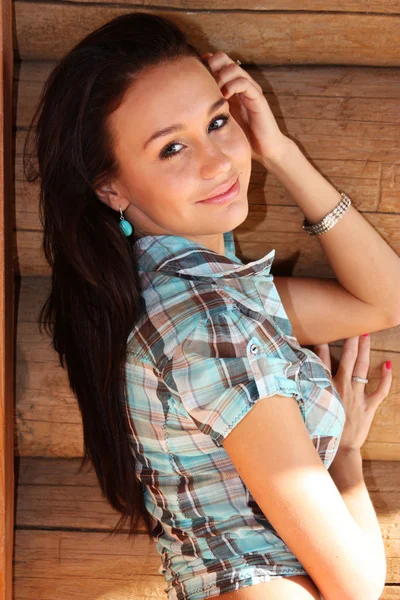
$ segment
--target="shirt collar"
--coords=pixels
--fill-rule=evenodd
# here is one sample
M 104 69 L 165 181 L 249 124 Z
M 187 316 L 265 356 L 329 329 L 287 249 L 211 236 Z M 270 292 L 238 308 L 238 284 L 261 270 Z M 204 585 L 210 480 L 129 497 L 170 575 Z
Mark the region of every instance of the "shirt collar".
M 258 274 L 268 275 L 275 255 L 274 249 L 260 259 L 245 264 L 235 255 L 235 244 L 232 230 L 224 233 L 225 255 L 220 254 L 199 243 L 180 236 L 170 235 L 147 235 L 137 239 L 134 243 L 138 264 L 139 271 L 168 273 L 186 279 L 205 281 L 217 281 L 223 279 L 248 277 Z

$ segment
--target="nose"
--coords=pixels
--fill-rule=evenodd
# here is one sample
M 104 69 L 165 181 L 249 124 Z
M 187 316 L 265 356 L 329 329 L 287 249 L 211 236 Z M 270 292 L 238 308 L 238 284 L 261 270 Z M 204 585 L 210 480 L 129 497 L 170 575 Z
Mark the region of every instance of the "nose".
M 200 166 L 200 174 L 205 179 L 211 179 L 222 173 L 230 173 L 233 171 L 232 164 L 232 160 L 217 144 L 209 143 L 204 150 L 202 150 L 199 156 Z

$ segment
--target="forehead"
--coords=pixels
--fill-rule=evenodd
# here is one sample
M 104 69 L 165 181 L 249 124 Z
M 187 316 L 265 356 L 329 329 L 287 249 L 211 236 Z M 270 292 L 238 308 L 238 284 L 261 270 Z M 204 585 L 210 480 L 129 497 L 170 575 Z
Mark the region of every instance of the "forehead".
M 221 95 L 219 87 L 214 78 L 200 61 L 192 57 L 184 57 L 171 62 L 153 67 L 140 75 L 128 90 L 121 105 L 110 116 L 110 122 L 117 139 L 117 144 L 121 150 L 125 144 L 142 149 L 144 143 L 153 132 L 174 123 L 185 123 L 190 125 L 190 120 L 207 117 L 207 111 L 212 102 L 218 99 Z

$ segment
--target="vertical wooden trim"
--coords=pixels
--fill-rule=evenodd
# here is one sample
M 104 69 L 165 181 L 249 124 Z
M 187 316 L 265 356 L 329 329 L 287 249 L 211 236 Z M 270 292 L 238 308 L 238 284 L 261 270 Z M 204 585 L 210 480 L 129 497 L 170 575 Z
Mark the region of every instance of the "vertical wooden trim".
M 1 0 L 0 20 L 0 152 L 0 327 L 0 600 L 12 600 L 12 572 L 14 517 L 14 278 L 12 248 L 13 224 L 12 215 L 12 105 L 13 54 L 12 31 L 12 0 Z

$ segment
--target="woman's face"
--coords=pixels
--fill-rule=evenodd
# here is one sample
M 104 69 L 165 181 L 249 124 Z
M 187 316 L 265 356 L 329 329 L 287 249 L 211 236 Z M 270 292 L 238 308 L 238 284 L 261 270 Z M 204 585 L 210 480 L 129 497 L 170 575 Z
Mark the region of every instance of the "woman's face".
M 120 166 L 120 177 L 101 189 L 115 192 L 106 194 L 108 204 L 118 211 L 121 205 L 125 217 L 134 226 L 136 235 L 161 234 L 179 235 L 200 243 L 224 255 L 223 233 L 233 229 L 246 219 L 248 212 L 247 192 L 251 171 L 251 147 L 243 131 L 230 114 L 227 100 L 210 112 L 212 105 L 224 97 L 215 79 L 196 58 L 185 57 L 146 71 L 131 87 L 119 108 L 110 115 L 109 125 L 116 141 L 115 154 Z M 198 203 L 203 199 L 212 195 L 216 188 L 232 180 L 235 176 L 239 176 L 240 190 L 237 196 L 227 204 Z M 165 133 L 149 140 L 154 134 L 174 124 L 181 124 L 181 130 Z

